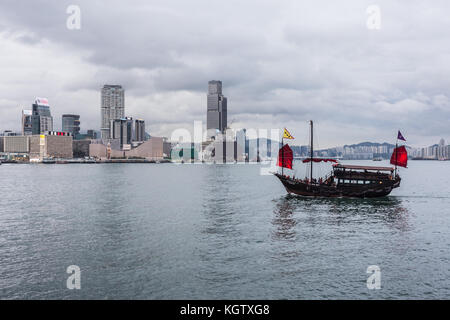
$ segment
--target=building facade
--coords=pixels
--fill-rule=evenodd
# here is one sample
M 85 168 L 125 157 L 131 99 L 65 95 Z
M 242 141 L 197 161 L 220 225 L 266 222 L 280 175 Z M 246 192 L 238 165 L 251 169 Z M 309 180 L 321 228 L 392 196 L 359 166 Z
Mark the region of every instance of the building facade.
M 124 118 L 111 120 L 110 129 L 110 139 L 119 139 L 122 150 L 126 145 L 131 145 L 133 136 L 133 119 L 130 117 L 126 117 Z
M 76 137 L 80 132 L 80 117 L 79 115 L 71 114 L 66 114 L 62 115 L 62 131 L 64 132 L 68 132 L 72 134 L 72 136 Z
M 37 135 L 42 134 L 48 131 L 53 131 L 53 118 L 50 112 L 50 107 L 47 99 L 43 98 L 35 98 L 35 102 L 32 106 L 32 115 L 31 119 L 32 123 L 32 134 Z
M 34 135 L 29 137 L 30 161 L 34 162 L 37 161 L 41 161 L 47 158 L 58 158 L 69 159 L 73 157 L 73 137 L 67 133 L 61 132 L 49 132 L 44 135 Z
M 110 159 L 119 158 L 157 160 L 162 160 L 164 157 L 164 138 L 160 137 L 151 137 L 150 139 L 141 144 L 137 147 L 130 150 L 118 150 L 113 148 L 109 142 L 107 146 L 100 141 L 93 141 L 89 146 L 89 156 L 94 158 L 101 159 Z
M 140 142 L 145 141 L 146 136 L 145 131 L 145 121 L 141 119 L 136 119 L 135 122 L 135 130 L 134 141 Z
M 124 118 L 125 113 L 124 90 L 121 85 L 104 85 L 101 91 L 101 139 L 110 139 L 111 127 L 111 120 Z
M 227 99 L 222 93 L 222 82 L 220 81 L 213 80 L 208 82 L 207 107 L 207 131 L 208 137 L 212 137 L 219 133 L 224 133 L 227 126 Z
M 0 137 L 1 142 L 0 144 L 2 147 L 0 148 L 0 152 L 11 153 L 28 153 L 29 151 L 29 136 L 6 136 L 4 137 Z
M 81 158 L 88 157 L 89 155 L 89 147 L 91 143 L 91 140 L 73 140 L 73 157 L 76 158 Z
M 23 110 L 22 113 L 22 135 L 32 135 L 33 131 L 32 130 L 32 110 Z
M 88 130 L 87 131 L 86 138 L 91 139 L 97 139 L 97 134 L 94 130 L 90 129 Z

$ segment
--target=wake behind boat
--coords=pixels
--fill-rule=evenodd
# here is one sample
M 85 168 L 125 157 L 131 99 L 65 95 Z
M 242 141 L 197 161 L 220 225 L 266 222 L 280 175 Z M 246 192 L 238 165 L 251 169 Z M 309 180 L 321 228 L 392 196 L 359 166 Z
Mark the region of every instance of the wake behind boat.
M 388 196 L 392 190 L 400 186 L 401 179 L 398 173 L 397 166 L 407 167 L 407 152 L 404 146 L 398 147 L 398 142 L 391 158 L 391 163 L 396 167 L 364 166 L 339 164 L 336 159 L 330 159 L 314 158 L 313 139 L 313 122 L 310 120 L 311 131 L 310 154 L 310 158 L 303 160 L 303 163 L 310 163 L 310 174 L 309 178 L 301 179 L 297 179 L 284 174 L 284 168 L 293 169 L 293 154 L 289 145 L 283 145 L 279 152 L 278 161 L 278 165 L 282 168 L 282 172 L 273 174 L 281 181 L 287 192 L 302 196 L 325 197 L 349 197 L 370 198 Z M 324 177 L 317 179 L 313 178 L 313 164 L 319 162 L 331 162 L 335 163 L 331 173 Z M 283 138 L 294 139 L 286 130 Z M 397 139 L 405 140 L 399 131 Z

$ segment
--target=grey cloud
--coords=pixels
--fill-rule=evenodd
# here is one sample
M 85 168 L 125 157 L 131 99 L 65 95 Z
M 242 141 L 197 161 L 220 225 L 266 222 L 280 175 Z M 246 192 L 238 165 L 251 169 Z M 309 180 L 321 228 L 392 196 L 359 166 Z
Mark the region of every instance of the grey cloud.
M 147 117 L 156 130 L 164 130 L 166 124 L 186 123 L 204 115 L 207 80 L 220 79 L 224 84 L 224 92 L 229 98 L 229 118 L 244 119 L 249 125 L 254 117 L 261 116 L 260 123 L 269 126 L 283 126 L 286 121 L 301 121 L 311 118 L 327 123 L 327 128 L 355 130 L 365 126 L 372 136 L 364 138 L 376 140 L 387 132 L 402 127 L 416 135 L 433 137 L 439 134 L 449 139 L 450 42 L 450 21 L 447 17 L 450 6 L 445 0 L 426 4 L 421 1 L 395 2 L 382 0 L 377 2 L 381 9 L 382 27 L 379 31 L 368 30 L 365 25 L 367 17 L 365 10 L 372 1 L 244 1 L 114 1 L 104 2 L 78 1 L 82 15 L 82 28 L 78 31 L 66 30 L 66 9 L 72 1 L 39 1 L 21 2 L 5 0 L 0 3 L 1 31 L 17 35 L 15 41 L 32 48 L 48 46 L 47 42 L 63 49 L 56 54 L 67 55 L 67 61 L 81 60 L 71 75 L 52 70 L 50 80 L 59 81 L 62 92 L 56 100 L 65 110 L 76 106 L 76 102 L 63 103 L 65 95 L 85 101 L 90 107 L 77 107 L 83 118 L 92 126 L 98 121 L 99 88 L 105 83 L 121 83 L 126 89 L 126 101 L 130 103 L 129 110 Z M 30 87 L 54 93 L 37 79 L 34 85 L 15 85 L 14 97 L 22 92 L 21 101 L 29 101 Z M 8 77 L 3 76 L 0 85 L 8 91 Z M 86 91 L 90 91 L 95 100 L 86 100 Z M 0 108 L 6 108 L 9 103 L 0 102 Z M 7 121 L 16 121 L 6 113 Z M 11 101 L 12 93 L 6 100 Z

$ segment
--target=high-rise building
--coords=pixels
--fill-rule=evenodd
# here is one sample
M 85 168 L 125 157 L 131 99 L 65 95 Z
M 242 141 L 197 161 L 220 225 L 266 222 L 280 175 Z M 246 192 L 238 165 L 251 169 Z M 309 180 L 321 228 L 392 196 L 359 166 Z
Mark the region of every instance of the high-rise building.
M 213 80 L 208 82 L 207 109 L 207 132 L 209 137 L 215 136 L 218 132 L 223 133 L 227 127 L 227 99 L 222 93 L 222 82 L 220 81 Z
M 32 134 L 37 135 L 44 133 L 48 131 L 53 131 L 53 119 L 50 112 L 50 107 L 47 99 L 43 98 L 35 98 L 35 102 L 32 106 Z
M 80 132 L 80 117 L 79 115 L 69 114 L 65 114 L 63 115 L 62 116 L 62 130 L 63 132 L 67 132 L 71 133 L 75 138 Z
M 125 117 L 127 118 L 115 119 L 111 120 L 110 127 L 110 139 L 119 139 L 121 148 L 124 148 L 124 145 L 131 145 L 133 132 L 133 121 L 131 117 Z
M 124 90 L 121 85 L 104 85 L 101 92 L 101 139 L 110 139 L 111 125 L 111 120 L 124 118 L 125 114 L 124 95 Z
M 145 141 L 146 136 L 145 133 L 145 121 L 141 119 L 136 119 L 135 122 L 135 132 L 134 141 L 139 141 L 137 142 Z
M 23 110 L 22 113 L 22 135 L 32 135 L 32 110 Z

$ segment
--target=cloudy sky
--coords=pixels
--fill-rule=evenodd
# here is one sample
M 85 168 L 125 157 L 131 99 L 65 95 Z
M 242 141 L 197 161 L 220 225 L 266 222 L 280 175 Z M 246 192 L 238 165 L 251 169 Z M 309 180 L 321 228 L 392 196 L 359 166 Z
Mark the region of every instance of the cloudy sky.
M 307 120 L 315 119 L 320 148 L 364 141 L 395 142 L 396 130 L 400 128 L 412 146 L 423 146 L 438 142 L 440 137 L 450 140 L 450 1 L 367 1 L 363 0 L 323 1 L 245 0 L 83 1 L 32 1 L 0 0 L 0 130 L 19 130 L 21 109 L 30 108 L 35 97 L 48 97 L 57 130 L 61 128 L 61 114 L 76 113 L 81 115 L 82 131 L 100 128 L 100 88 L 105 84 L 122 84 L 126 90 L 126 115 L 145 119 L 148 131 L 153 135 L 170 136 L 173 129 L 181 127 L 191 128 L 194 120 L 206 121 L 206 93 L 208 80 L 223 80 L 224 94 L 228 97 L 229 122 L 234 119 L 232 127 L 263 128 L 289 128 L 299 144 L 307 144 Z M 66 27 L 68 5 L 78 5 L 81 10 L 81 30 L 71 30 Z M 367 7 L 377 5 L 380 10 L 380 29 L 369 29 Z

